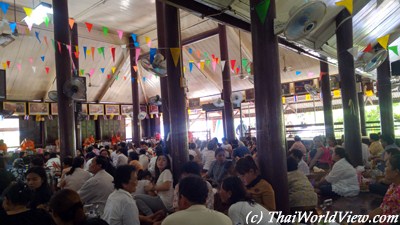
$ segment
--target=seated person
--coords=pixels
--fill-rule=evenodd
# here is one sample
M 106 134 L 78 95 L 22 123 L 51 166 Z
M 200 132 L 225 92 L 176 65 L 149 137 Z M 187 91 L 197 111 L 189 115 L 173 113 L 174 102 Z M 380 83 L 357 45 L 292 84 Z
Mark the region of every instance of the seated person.
M 236 164 L 235 168 L 241 179 L 246 187 L 248 192 L 255 201 L 270 211 L 274 211 L 276 208 L 275 199 L 275 195 L 274 191 L 272 187 L 266 180 L 262 179 L 255 162 L 251 156 L 246 156 L 246 157 L 239 159 Z
M 232 220 L 233 224 L 247 224 L 251 225 L 262 224 L 278 224 L 269 211 L 262 206 L 257 203 L 249 196 L 243 183 L 238 177 L 229 177 L 223 180 L 220 191 L 221 200 L 224 202 L 229 204 L 228 217 Z M 250 212 L 261 212 L 264 217 L 259 221 L 253 222 L 251 219 L 249 224 L 247 218 Z
M 344 148 L 340 147 L 336 147 L 334 151 L 333 158 L 335 162 L 331 170 L 328 175 L 321 179 L 321 180 L 317 185 L 319 188 L 321 195 L 330 196 L 338 195 L 346 197 L 349 197 L 358 195 L 360 190 L 357 174 L 356 170 L 350 163 L 346 152 Z
M 190 177 L 183 178 L 180 182 L 179 195 L 179 199 L 178 203 L 180 211 L 174 213 L 165 218 L 161 225 L 176 225 L 180 224 L 201 225 L 232 225 L 232 221 L 225 215 L 219 212 L 206 208 L 205 204 L 208 194 L 208 190 L 206 182 L 200 177 L 196 176 L 188 176 Z
M 290 157 L 287 160 L 288 191 L 289 195 L 289 205 L 293 214 L 296 211 L 312 211 L 317 206 L 318 198 L 317 194 L 314 191 L 314 189 L 307 177 L 300 171 L 298 169 L 297 159 Z
M 310 170 L 306 162 L 304 160 L 303 161 L 304 155 L 301 150 L 296 149 L 292 149 L 290 153 L 289 152 L 289 156 L 293 158 L 297 161 L 298 165 L 297 167 L 299 171 L 303 173 L 304 175 L 308 175 L 310 174 Z
M 325 138 L 322 136 L 317 136 L 313 139 L 316 150 L 315 154 L 312 158 L 310 154 L 310 158 L 311 160 L 309 164 L 309 168 L 311 169 L 315 166 L 328 171 L 332 163 L 332 156 L 329 148 L 325 147 Z
M 370 141 L 371 143 L 369 147 L 370 155 L 370 159 L 379 158 L 384 150 L 384 149 L 380 141 L 379 140 L 379 135 L 374 133 L 372 133 L 368 136 L 370 136 Z
M 215 152 L 215 159 L 217 159 L 213 161 L 207 173 L 207 178 L 211 179 L 211 181 L 217 185 L 221 183 L 221 182 L 224 177 L 223 177 L 226 172 L 225 166 L 228 161 L 226 160 L 225 151 L 224 149 L 220 148 L 218 148 Z
M 53 225 L 54 223 L 51 217 L 45 210 L 37 208 L 28 209 L 27 205 L 30 200 L 33 191 L 29 189 L 27 185 L 21 182 L 14 182 L 7 187 L 3 193 L 4 198 L 3 203 L 3 207 L 6 213 L 0 213 L 0 225 L 35 225 L 39 224 L 44 225 Z
M 306 154 L 307 150 L 305 146 L 301 141 L 301 138 L 300 137 L 296 135 L 294 138 L 294 142 L 289 150 L 290 153 L 293 149 L 297 149 L 300 150 L 303 154 L 304 155 Z

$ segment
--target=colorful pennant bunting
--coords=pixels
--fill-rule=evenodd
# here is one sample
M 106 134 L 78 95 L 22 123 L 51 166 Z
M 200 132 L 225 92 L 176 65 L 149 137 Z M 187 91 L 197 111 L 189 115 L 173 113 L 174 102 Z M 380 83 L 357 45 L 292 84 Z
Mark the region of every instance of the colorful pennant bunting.
M 157 49 L 155 48 L 150 48 L 150 63 L 153 63 L 154 57 L 157 51 Z
M 0 2 L 0 7 L 4 15 L 5 14 L 6 14 L 8 10 L 9 6 L 9 4 L 4 2 Z
M 371 52 L 372 50 L 372 44 L 371 43 L 369 44 L 368 45 L 363 51 L 364 52 Z
M 177 66 L 179 61 L 180 55 L 180 48 L 170 48 L 170 50 L 174 63 L 175 67 Z
M 131 36 L 134 43 L 137 42 L 137 35 L 132 33 Z
M 138 67 L 136 66 L 137 65 L 133 66 L 134 71 L 137 72 L 138 71 Z
M 5 61 L 3 64 L 2 62 L 3 69 L 6 70 L 7 68 L 7 63 Z
M 33 9 L 32 8 L 24 7 L 23 8 L 27 16 L 30 17 L 32 13 Z
M 234 59 L 230 60 L 231 69 L 233 72 L 236 64 L 236 61 L 237 60 Z
M 114 74 L 116 70 L 116 67 L 112 67 L 112 73 Z
M 104 36 L 107 36 L 109 31 L 109 29 L 108 28 L 103 26 L 102 28 Z
M 386 35 L 381 37 L 377 39 L 377 41 L 386 51 L 388 47 L 388 45 L 390 34 L 388 34 Z
M 105 68 L 100 68 L 101 71 L 103 75 L 104 74 Z
M 137 65 L 138 61 L 140 55 L 141 49 L 140 48 L 136 48 L 135 51 L 135 62 Z
M 389 46 L 388 49 L 392 51 L 394 51 L 392 52 L 398 56 L 399 56 L 398 50 L 398 46 Z
M 224 71 L 225 70 L 225 66 L 226 62 L 225 60 L 221 60 L 221 70 Z
M 149 48 L 151 47 L 151 42 L 152 42 L 150 37 L 145 37 L 145 41 Z
M 270 0 L 263 0 L 263 1 L 256 5 L 256 11 L 259 18 L 262 24 L 264 24 L 266 19 L 270 4 Z
M 193 53 L 193 49 L 191 48 L 188 49 L 189 54 L 192 54 Z
M 189 61 L 189 71 L 192 72 L 193 68 L 193 62 L 191 61 Z
M 93 24 L 86 22 L 85 23 L 85 24 L 87 28 L 88 32 L 91 32 L 91 30 L 93 26 Z

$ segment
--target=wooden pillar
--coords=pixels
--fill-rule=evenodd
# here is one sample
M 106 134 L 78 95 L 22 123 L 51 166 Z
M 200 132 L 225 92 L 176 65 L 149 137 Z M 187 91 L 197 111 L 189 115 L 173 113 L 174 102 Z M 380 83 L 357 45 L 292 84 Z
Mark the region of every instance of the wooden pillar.
M 320 70 L 322 78 L 321 79 L 321 90 L 323 103 L 324 117 L 325 129 L 325 133 L 326 137 L 334 137 L 334 128 L 332 110 L 332 100 L 330 82 L 329 71 L 329 67 L 327 63 L 328 62 L 320 61 Z
M 160 83 L 162 102 L 163 123 L 164 131 L 164 136 L 163 138 L 166 142 L 168 135 L 170 131 L 170 118 L 169 109 L 168 104 L 169 106 L 168 87 L 168 76 L 160 78 Z M 166 47 L 165 38 L 165 26 L 164 22 L 165 18 L 165 3 L 160 0 L 156 0 L 156 6 L 157 26 L 158 46 L 162 55 L 166 56 L 166 52 L 165 45 Z M 167 146 L 170 147 L 170 141 L 167 141 Z
M 390 66 L 389 55 L 385 60 L 377 69 L 377 87 L 379 99 L 380 114 L 381 130 L 382 135 L 387 135 L 393 138 L 395 137 L 394 130 L 393 110 L 392 103 L 392 94 L 391 83 L 390 78 L 391 80 Z
M 222 76 L 223 92 L 224 108 L 223 113 L 224 115 L 223 120 L 225 137 L 229 140 L 235 139 L 234 117 L 233 116 L 233 108 L 231 100 L 232 89 L 231 85 L 230 64 L 229 56 L 228 51 L 228 44 L 226 30 L 226 26 L 219 24 L 219 40 L 221 57 L 221 61 L 226 61 L 224 68 L 222 68 Z
M 65 95 L 63 93 L 64 84 L 70 80 L 72 76 L 71 69 L 71 61 L 67 47 L 61 47 L 61 51 L 55 50 L 56 74 L 56 78 L 58 94 L 57 95 L 58 99 L 59 119 L 60 147 L 61 157 L 63 158 L 67 156 L 75 157 L 75 150 L 76 146 L 75 141 L 75 131 L 74 108 L 73 101 Z M 69 44 L 70 42 L 68 7 L 68 0 L 53 0 L 54 24 L 58 24 L 54 28 L 54 39 L 56 43 Z
M 342 102 L 344 114 L 344 125 L 345 147 L 354 166 L 362 165 L 361 138 L 358 105 L 358 99 L 356 90 L 356 86 L 354 62 L 353 56 L 347 50 L 353 47 L 353 31 L 352 18 L 349 12 L 345 9 L 338 14 L 336 19 L 337 29 L 336 33 L 337 43 L 337 48 L 339 72 L 341 81 L 341 88 Z
M 75 57 L 76 48 L 73 46 L 79 46 L 78 37 L 78 28 L 77 24 L 74 24 L 72 29 L 71 30 L 71 45 L 72 59 L 73 67 L 72 65 L 73 72 L 73 76 L 79 77 L 79 58 Z M 75 102 L 75 118 L 74 116 L 75 122 L 76 144 L 76 148 L 78 149 L 82 149 L 82 139 L 81 122 L 78 118 L 78 113 L 82 111 L 82 103 L 79 102 Z
M 165 5 L 165 23 L 166 37 L 166 47 L 168 50 L 171 48 L 179 48 L 179 58 L 175 64 L 170 50 L 166 53 L 167 65 L 167 73 L 169 74 L 168 81 L 169 104 L 170 122 L 170 131 L 171 147 L 169 150 L 171 154 L 173 163 L 173 172 L 175 181 L 179 180 L 180 173 L 179 171 L 182 164 L 188 161 L 188 145 L 186 107 L 186 97 L 185 88 L 183 84 L 186 83 L 182 69 L 182 58 L 180 30 L 180 18 L 179 9 L 169 5 Z
M 283 211 L 284 214 L 289 212 L 287 171 L 285 142 L 285 128 L 283 118 L 280 69 L 279 64 L 279 59 L 278 42 L 277 37 L 274 33 L 274 20 L 276 16 L 276 8 L 275 0 L 271 0 L 265 21 L 261 21 L 255 9 L 263 0 L 250 0 L 251 18 L 252 47 L 253 51 L 255 97 L 255 101 L 257 138 L 257 146 L 262 146 L 258 151 L 258 158 L 261 175 L 272 185 L 275 192 L 276 205 L 278 211 Z
M 132 142 L 138 147 L 141 140 L 141 136 L 140 127 L 141 124 L 138 117 L 140 110 L 139 93 L 138 76 L 137 71 L 135 71 L 134 67 L 137 66 L 136 61 L 136 50 L 133 39 L 130 36 L 129 40 L 130 58 L 131 79 L 132 91 L 132 103 L 133 107 L 132 126 Z

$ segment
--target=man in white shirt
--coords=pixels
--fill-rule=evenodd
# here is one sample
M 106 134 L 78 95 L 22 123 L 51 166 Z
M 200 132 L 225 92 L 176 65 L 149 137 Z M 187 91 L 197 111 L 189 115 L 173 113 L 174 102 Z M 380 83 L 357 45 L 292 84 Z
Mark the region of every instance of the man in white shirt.
M 292 149 L 290 153 L 290 156 L 294 158 L 297 161 L 298 165 L 298 170 L 304 174 L 306 176 L 310 174 L 310 170 L 308 165 L 303 159 L 304 156 L 302 151 L 298 149 Z
M 117 167 L 123 165 L 127 165 L 128 163 L 128 158 L 123 152 L 124 150 L 120 148 L 117 151 L 117 160 L 115 165 L 113 166 Z
M 135 171 L 135 167 L 128 165 L 123 165 L 116 169 L 114 184 L 115 190 L 109 195 L 104 211 L 102 218 L 110 225 L 140 225 L 139 216 L 139 212 L 135 201 L 130 193 L 134 192 L 136 190 L 137 182 L 137 176 Z
M 91 204 L 98 205 L 98 213 L 101 215 L 103 212 L 104 207 L 108 197 L 114 190 L 113 183 L 113 177 L 105 171 L 107 164 L 107 159 L 102 156 L 96 156 L 92 161 L 89 168 L 89 172 L 93 173 L 95 175 L 86 181 L 78 192 L 80 196 L 83 203 L 86 204 Z
M 208 190 L 206 182 L 201 178 L 197 176 L 190 176 L 182 179 L 179 183 L 179 198 L 178 203 L 180 211 L 174 213 L 168 216 L 162 223 L 162 225 L 168 225 L 187 224 L 189 220 L 191 225 L 232 225 L 230 218 L 223 214 L 214 210 L 208 209 L 205 205 L 208 194 Z
M 221 148 L 225 150 L 226 159 L 227 158 L 231 158 L 232 152 L 233 154 L 233 149 L 231 143 L 230 145 L 227 139 L 228 138 L 223 137 L 225 138 L 222 138 L 222 142 L 223 142 L 221 146 Z

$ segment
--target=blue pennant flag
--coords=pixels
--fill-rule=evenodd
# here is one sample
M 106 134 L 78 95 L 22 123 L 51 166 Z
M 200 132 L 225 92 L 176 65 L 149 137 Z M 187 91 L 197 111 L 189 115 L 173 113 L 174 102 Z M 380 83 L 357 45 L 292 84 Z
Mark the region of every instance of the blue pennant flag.
M 146 82 L 146 77 L 144 77 L 142 78 L 143 82 Z
M 189 54 L 192 54 L 193 52 L 192 48 L 189 48 L 188 50 Z
M 131 36 L 133 40 L 134 43 L 137 42 L 137 35 L 132 33 Z
M 296 76 L 298 76 L 303 72 L 299 71 L 297 71 L 295 72 Z
M 139 47 L 139 43 L 138 42 L 134 42 L 134 46 L 137 47 Z
M 0 2 L 0 8 L 1 8 L 3 13 L 6 14 L 8 9 L 9 5 L 8 3 Z
M 155 54 L 156 56 L 157 50 L 156 48 L 155 48 L 150 48 L 150 63 L 153 63 L 154 59 Z
M 83 46 L 84 54 L 85 60 L 86 58 L 87 46 Z
M 191 62 L 189 62 L 189 69 L 191 73 L 193 69 L 193 63 Z
M 105 68 L 100 68 L 101 71 L 103 75 L 104 74 Z
M 41 56 L 42 63 L 43 61 L 44 63 L 45 57 L 46 56 Z
M 14 33 L 17 25 L 16 22 L 12 22 L 9 24 L 10 30 L 11 28 L 12 33 Z
M 35 31 L 36 38 L 37 38 L 40 44 L 41 44 L 41 41 L 39 37 L 39 32 Z
M 132 76 L 131 81 L 134 82 L 135 80 L 134 76 L 133 78 Z

